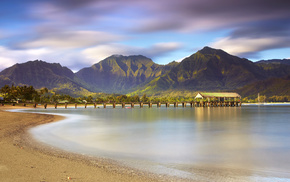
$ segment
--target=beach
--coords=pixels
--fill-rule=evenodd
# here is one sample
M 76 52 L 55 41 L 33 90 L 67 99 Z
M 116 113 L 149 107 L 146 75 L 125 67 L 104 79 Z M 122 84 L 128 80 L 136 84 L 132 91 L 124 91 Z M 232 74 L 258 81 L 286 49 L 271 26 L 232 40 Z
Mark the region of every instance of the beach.
M 84 116 L 96 117 L 98 122 L 84 119 L 75 123 L 69 116 L 61 115 L 50 104 L 51 114 L 43 114 L 20 112 L 13 111 L 13 109 L 28 109 L 37 112 L 32 106 L 0 106 L 0 181 L 38 181 L 42 182 L 55 181 L 146 181 L 236 181 L 240 182 L 257 181 L 289 181 L 289 158 L 288 132 L 289 124 L 284 118 L 288 118 L 288 107 L 282 106 L 277 107 L 271 106 L 259 107 L 253 106 L 241 107 L 195 108 L 197 109 L 184 108 L 177 110 L 173 108 L 161 109 L 146 109 L 126 110 L 122 109 L 108 110 L 99 109 L 78 110 L 74 109 L 69 113 L 80 114 L 85 111 Z M 148 141 L 153 144 L 160 140 L 158 152 L 162 151 L 161 158 L 171 154 L 170 160 L 175 159 L 176 154 L 182 154 L 180 159 L 186 158 L 184 163 L 180 162 L 175 164 L 171 161 L 162 162 L 160 157 L 149 159 L 156 162 L 147 169 L 138 166 L 142 160 L 138 160 L 137 166 L 127 164 L 133 161 L 119 160 L 123 158 L 119 154 L 124 148 L 130 152 L 130 156 L 134 158 L 133 151 L 143 147 L 143 151 L 135 152 L 145 157 L 156 150 L 157 146 L 145 145 Z M 122 135 L 116 135 L 119 140 L 116 144 L 122 148 L 111 148 L 116 153 L 115 158 L 108 155 L 103 155 L 86 153 L 85 143 L 89 142 L 89 138 L 81 138 L 82 130 L 91 137 L 98 148 L 114 146 L 114 137 L 112 144 L 106 137 L 98 139 L 95 134 L 99 133 L 99 128 L 105 136 L 113 137 L 118 130 Z M 54 145 L 41 139 L 41 135 L 33 134 L 32 130 L 42 128 L 41 133 L 47 134 L 51 129 L 61 145 Z M 71 150 L 67 150 L 61 146 L 67 144 L 69 140 L 61 140 L 58 134 L 65 134 L 68 131 L 73 131 L 69 138 L 74 140 L 74 146 L 79 139 L 81 145 L 75 148 L 71 146 Z M 165 128 L 167 132 L 167 136 L 183 139 L 175 142 L 171 141 L 169 146 L 158 136 Z M 136 122 L 140 116 L 150 116 L 146 121 L 150 119 L 156 122 Z M 124 124 L 130 124 L 138 132 L 134 134 L 127 132 L 133 129 Z M 142 131 L 149 131 L 150 135 L 139 136 Z M 157 121 L 162 112 L 164 121 Z M 47 127 L 46 122 L 58 127 Z M 186 132 L 188 140 L 184 140 L 183 136 Z M 86 130 L 83 126 L 90 126 L 90 130 Z M 129 133 L 128 137 L 119 137 L 127 133 Z M 75 132 L 78 132 L 77 138 L 74 138 Z M 141 145 L 136 143 L 130 148 L 135 140 Z M 156 132 L 152 135 L 152 127 Z M 276 154 L 271 153 L 275 148 Z M 107 154 L 111 150 L 104 150 Z M 273 120 L 278 117 L 282 119 Z M 207 125 L 210 120 L 211 125 Z M 98 123 L 97 127 L 93 123 Z M 264 127 L 267 122 L 268 127 Z M 202 135 L 207 137 L 197 137 Z M 279 111 L 279 115 L 275 114 Z
M 39 181 L 43 182 L 48 181 L 127 181 L 166 181 L 170 180 L 166 177 L 135 170 L 121 165 L 107 159 L 95 158 L 78 154 L 69 153 L 47 146 L 36 141 L 28 134 L 27 130 L 32 127 L 42 124 L 60 121 L 64 117 L 52 115 L 12 112 L 6 110 L 21 108 L 26 108 L 21 106 L 0 106 L 0 144 L 1 148 L 0 153 L 0 178 L 2 182 L 17 181 Z M 172 179 L 171 180 L 176 181 L 176 179 Z

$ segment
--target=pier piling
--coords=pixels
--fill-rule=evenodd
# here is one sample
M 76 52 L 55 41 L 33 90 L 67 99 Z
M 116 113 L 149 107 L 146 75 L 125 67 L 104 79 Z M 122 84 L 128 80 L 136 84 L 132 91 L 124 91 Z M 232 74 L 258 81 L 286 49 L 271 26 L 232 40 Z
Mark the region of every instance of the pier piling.
M 152 103 L 150 101 L 148 105 L 150 109 L 151 107 L 152 109 Z
M 181 102 L 181 104 L 183 108 L 188 106 L 187 105 L 189 104 L 191 108 L 194 107 L 241 107 L 242 104 L 241 101 L 204 101 L 200 100 L 202 101 L 195 101 L 185 102 Z M 86 109 L 88 105 L 89 104 L 93 104 L 95 109 L 97 106 L 97 104 L 103 104 L 103 108 L 107 108 L 107 105 L 109 104 L 109 106 L 112 104 L 112 108 L 117 108 L 115 107 L 119 104 L 122 108 L 125 108 L 127 103 L 128 106 L 128 104 L 130 104 L 131 108 L 134 108 L 135 104 L 139 104 L 137 105 L 141 107 L 139 108 L 143 108 L 144 104 L 147 105 L 148 103 L 148 107 L 151 108 L 152 108 L 152 106 L 156 104 L 156 107 L 159 108 L 163 106 L 168 107 L 170 107 L 170 103 L 174 105 L 174 107 L 178 107 L 179 102 L 153 102 L 155 103 L 149 102 L 144 103 L 142 102 L 135 103 L 133 102 L 129 103 L 121 102 L 123 103 L 112 102 L 114 103 L 99 103 L 93 102 L 95 103 L 84 103 L 84 108 Z M 64 107 L 66 110 L 69 104 L 70 103 L 64 103 Z M 47 103 L 44 103 L 43 105 L 44 109 L 47 109 Z M 54 108 L 57 109 L 58 105 L 58 103 L 54 103 Z M 35 108 L 37 107 L 37 103 L 34 103 L 33 106 Z M 77 110 L 77 103 L 75 103 L 75 107 Z M 22 105 L 26 105 L 25 103 Z
M 161 103 L 159 101 L 157 104 L 157 107 L 161 107 Z

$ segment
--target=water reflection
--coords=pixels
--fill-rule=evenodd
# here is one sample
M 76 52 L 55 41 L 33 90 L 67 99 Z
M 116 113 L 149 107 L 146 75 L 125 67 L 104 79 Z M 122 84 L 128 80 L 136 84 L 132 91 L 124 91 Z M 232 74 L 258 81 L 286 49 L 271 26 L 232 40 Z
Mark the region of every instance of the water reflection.
M 203 166 L 213 174 L 217 171 L 219 175 L 228 174 L 227 169 L 231 169 L 229 173 L 235 174 L 234 170 L 244 171 L 236 174 L 247 176 L 246 180 L 250 181 L 248 177 L 253 175 L 260 171 L 266 174 L 279 172 L 289 178 L 290 160 L 289 154 L 290 150 L 290 137 L 289 106 L 277 107 L 270 106 L 264 107 L 249 106 L 247 107 L 223 107 L 169 108 L 163 107 L 159 108 L 109 109 L 88 109 L 46 110 L 46 112 L 54 112 L 75 114 L 79 117 L 70 117 L 67 121 L 35 128 L 31 131 L 35 136 L 45 142 L 67 150 L 93 155 L 102 156 L 130 161 L 134 160 L 151 161 L 173 169 L 189 172 L 196 175 L 196 171 L 201 170 Z M 64 147 L 63 143 L 71 143 L 70 147 Z

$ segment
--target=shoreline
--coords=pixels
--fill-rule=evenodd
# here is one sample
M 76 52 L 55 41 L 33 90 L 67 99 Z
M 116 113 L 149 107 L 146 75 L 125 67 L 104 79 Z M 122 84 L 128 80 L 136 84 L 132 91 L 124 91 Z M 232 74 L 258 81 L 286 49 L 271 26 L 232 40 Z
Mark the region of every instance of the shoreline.
M 242 105 L 290 105 L 290 102 L 262 102 L 260 103 L 242 103 Z
M 35 139 L 29 134 L 28 130 L 35 126 L 47 123 L 60 121 L 65 118 L 62 116 L 46 114 L 41 114 L 6 111 L 13 109 L 21 109 L 30 108 L 32 107 L 14 106 L 0 106 L 0 142 L 1 146 L 0 155 L 0 177 L 1 181 L 61 181 L 65 180 L 76 181 L 145 181 L 170 181 L 168 180 L 188 181 L 189 180 L 168 176 L 160 175 L 142 171 L 128 167 L 110 159 L 104 158 L 92 157 L 74 153 L 67 152 L 47 145 L 40 142 Z
M 48 145 L 38 140 L 31 135 L 28 130 L 36 126 L 52 122 L 57 122 L 62 120 L 66 117 L 59 115 L 36 113 L 16 112 L 6 111 L 14 109 L 34 109 L 33 107 L 15 106 L 0 106 L 0 177 L 1 181 L 39 181 L 43 182 L 48 181 L 134 181 L 200 181 L 214 181 L 220 179 L 226 181 L 230 181 L 234 179 L 238 181 L 268 181 L 273 178 L 284 180 L 289 178 L 289 174 L 281 172 L 257 170 L 257 169 L 234 168 L 229 166 L 219 167 L 221 166 L 203 165 L 191 166 L 190 168 L 184 167 L 184 171 L 190 170 L 194 178 L 183 178 L 166 174 L 162 174 L 140 170 L 130 167 L 124 163 L 116 161 L 112 159 L 86 155 L 69 152 Z

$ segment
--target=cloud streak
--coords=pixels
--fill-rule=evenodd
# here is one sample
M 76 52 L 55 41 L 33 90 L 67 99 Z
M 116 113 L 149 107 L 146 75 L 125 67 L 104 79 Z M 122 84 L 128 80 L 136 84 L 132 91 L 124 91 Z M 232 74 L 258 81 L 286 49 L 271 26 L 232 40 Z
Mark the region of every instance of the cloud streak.
M 114 41 L 118 41 L 122 39 L 122 37 L 117 35 L 109 34 L 111 33 L 92 31 L 76 31 L 66 32 L 62 31 L 64 32 L 52 32 L 54 33 L 47 32 L 38 37 L 19 44 L 19 45 L 15 47 L 24 48 L 32 48 L 43 47 L 60 48 L 64 49 L 73 48 L 83 48 L 100 44 L 102 44 Z
M 126 46 L 128 45 L 114 44 L 102 45 L 86 49 L 86 50 L 82 51 L 82 54 L 88 59 L 94 60 L 96 62 L 95 63 L 100 61 L 114 54 L 129 55 L 140 55 L 141 52 L 143 55 L 153 59 L 159 57 L 161 57 L 165 55 L 173 52 L 177 50 L 182 48 L 182 44 L 181 43 L 173 42 L 168 42 L 166 43 L 158 43 L 149 47 L 143 48 L 145 47 Z
M 290 38 L 286 39 L 284 37 L 276 38 L 278 37 L 260 38 L 233 38 L 227 37 L 219 40 L 213 43 L 211 46 L 217 48 L 222 49 L 230 53 L 231 54 L 236 55 L 242 57 L 252 57 L 254 58 L 259 56 L 257 52 L 273 49 L 281 48 L 286 47 L 290 47 Z
M 30 0 L 23 1 L 11 0 L 0 2 L 0 29 L 1 66 L 25 60 L 42 59 L 46 61 L 54 59 L 54 63 L 60 60 L 63 65 L 76 69 L 101 60 L 113 54 L 142 54 L 155 60 L 166 57 L 171 61 L 170 56 L 179 53 L 181 57 L 187 56 L 181 53 L 193 47 L 203 47 L 207 44 L 220 49 L 224 49 L 230 53 L 249 58 L 259 56 L 263 51 L 268 50 L 289 47 L 290 27 L 290 1 L 282 0 L 271 1 L 267 0 L 173 0 L 136 0 L 52 0 L 48 1 Z M 206 41 L 191 39 L 192 35 L 203 32 L 212 35 L 224 30 L 225 34 Z
M 211 46 L 225 50 L 232 54 L 249 58 L 255 58 L 259 57 L 259 52 L 267 50 L 275 49 L 284 48 L 290 47 L 290 20 L 279 20 L 272 22 L 262 22 L 244 27 L 240 27 L 232 31 L 229 36 L 219 39 L 211 44 Z
M 222 0 L 215 1 L 209 0 L 199 0 L 195 1 L 189 0 L 183 0 L 177 1 L 169 0 L 161 0 L 148 6 L 148 15 L 152 17 L 151 21 L 147 21 L 139 30 L 142 31 L 171 30 L 189 31 L 196 30 L 211 30 L 217 28 L 226 28 L 242 24 L 244 24 L 276 18 L 288 18 L 290 14 L 289 10 L 290 2 L 283 0 L 272 1 L 256 0 L 238 0 L 240 1 Z M 164 6 L 164 4 L 171 4 L 168 6 Z

